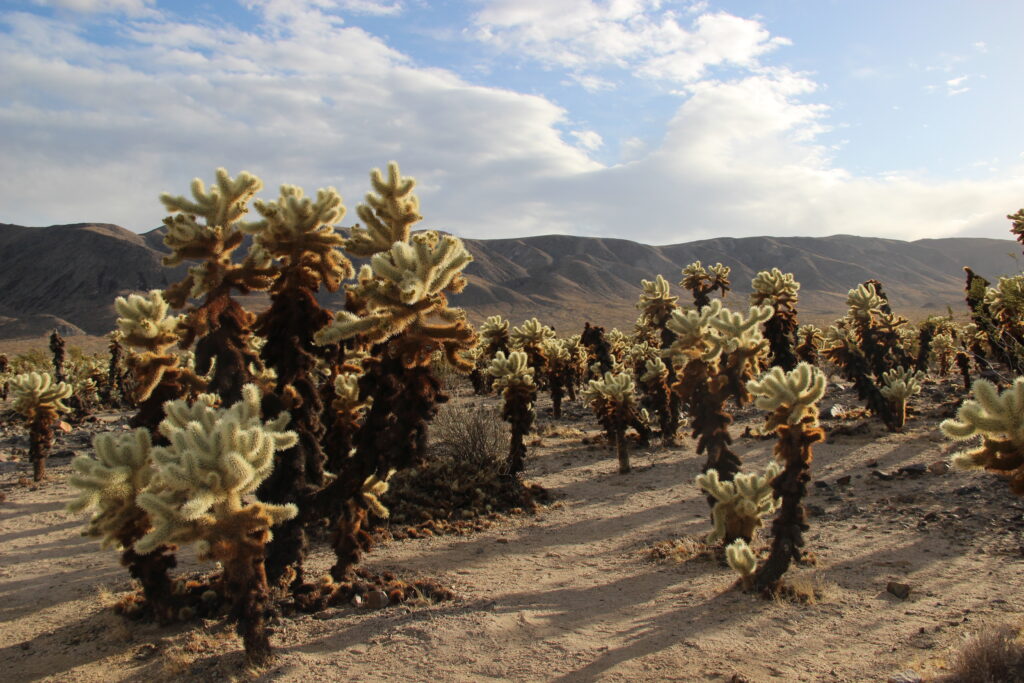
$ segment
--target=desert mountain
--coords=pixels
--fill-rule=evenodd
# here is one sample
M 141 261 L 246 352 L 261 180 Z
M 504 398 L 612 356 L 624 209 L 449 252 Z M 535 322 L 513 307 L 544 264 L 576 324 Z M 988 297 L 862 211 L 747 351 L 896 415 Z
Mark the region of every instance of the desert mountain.
M 757 271 L 776 267 L 794 274 L 802 286 L 799 310 L 804 320 L 823 321 L 842 314 L 847 290 L 871 277 L 882 281 L 897 312 L 913 316 L 963 309 L 963 265 L 992 280 L 1021 270 L 1019 245 L 1010 240 L 959 238 L 906 241 L 840 235 L 821 238 L 719 238 L 666 246 L 650 246 L 626 240 L 553 235 L 514 239 L 464 240 L 475 260 L 466 270 L 470 286 L 452 302 L 466 308 L 474 321 L 498 312 L 516 323 L 535 315 L 566 333 L 581 327 L 584 320 L 627 329 L 635 318 L 640 281 L 661 274 L 674 284 L 679 281 L 681 268 L 695 260 L 730 265 L 735 291 L 728 300 L 745 303 L 750 281 Z M 165 286 L 180 279 L 185 269 L 166 269 L 159 261 L 165 252 L 160 229 L 140 235 L 111 224 L 83 223 L 42 228 L 0 224 L 0 323 L 0 338 L 33 335 L 39 325 L 78 327 L 94 335 L 111 330 L 115 316 L 112 305 L 115 296 Z M 340 305 L 338 295 L 325 295 L 325 304 Z M 681 303 L 690 303 L 687 293 L 676 287 Z

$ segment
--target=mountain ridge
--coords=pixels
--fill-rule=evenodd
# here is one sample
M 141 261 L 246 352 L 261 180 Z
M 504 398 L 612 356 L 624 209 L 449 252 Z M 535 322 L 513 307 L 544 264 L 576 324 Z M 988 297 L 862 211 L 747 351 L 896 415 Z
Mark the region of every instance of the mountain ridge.
M 627 329 L 635 318 L 641 280 L 664 275 L 683 304 L 690 304 L 689 294 L 676 286 L 683 266 L 697 260 L 731 266 L 734 291 L 726 301 L 745 303 L 751 277 L 773 266 L 794 274 L 801 285 L 799 312 L 807 319 L 841 316 L 847 290 L 872 277 L 882 281 L 896 311 L 910 314 L 945 313 L 947 307 L 963 308 L 963 265 L 991 280 L 1021 271 L 1020 249 L 1016 241 L 987 238 L 934 238 L 911 241 L 844 235 L 821 237 L 720 237 L 677 244 L 654 246 L 619 238 L 581 237 L 558 234 L 488 240 L 462 239 L 475 259 L 465 270 L 469 286 L 451 302 L 465 308 L 473 321 L 498 313 L 517 323 L 534 315 L 568 333 L 588 321 Z M 48 316 L 92 334 L 101 334 L 114 327 L 113 298 L 137 291 L 165 287 L 183 277 L 186 267 L 163 267 L 162 227 L 140 235 L 110 223 L 82 223 L 37 227 L 0 223 L 0 317 L 37 322 L 5 326 L 14 331 L 44 324 Z M 323 293 L 320 300 L 329 307 L 341 307 L 340 293 Z M 247 298 L 249 305 L 259 306 L 262 296 Z

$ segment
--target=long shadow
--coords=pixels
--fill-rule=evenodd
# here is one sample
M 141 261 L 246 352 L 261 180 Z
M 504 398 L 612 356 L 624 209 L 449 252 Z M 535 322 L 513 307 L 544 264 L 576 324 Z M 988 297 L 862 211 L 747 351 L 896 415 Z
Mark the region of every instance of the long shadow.
M 68 589 L 79 589 L 83 593 L 93 590 L 96 585 L 120 581 L 126 584 L 129 580 L 126 570 L 118 566 L 113 566 L 107 569 L 88 567 L 20 580 L 0 582 L 0 620 L 12 620 L 68 600 Z M 49 590 L 50 585 L 60 584 L 60 590 Z
M 22 531 L 14 532 L 0 536 L 0 545 L 16 540 L 22 539 L 63 530 L 73 527 L 78 527 L 82 526 L 82 522 L 77 520 L 70 521 L 55 525 L 40 526 Z M 4 558 L 9 557 L 10 553 L 4 552 Z M 29 546 L 33 548 L 39 546 Z
M 2 677 L 10 681 L 34 681 L 67 672 L 71 669 L 115 655 L 137 645 L 124 638 L 116 637 L 118 623 L 121 618 L 108 609 L 97 609 L 77 621 L 56 627 L 25 641 L 0 648 L 0 662 L 4 662 Z M 138 635 L 137 630 L 132 633 Z
M 86 554 L 95 553 L 99 547 L 98 539 L 81 536 L 69 538 L 61 538 L 56 540 L 23 547 L 16 551 L 4 553 L 4 564 L 9 566 L 49 559 L 62 558 Z M 50 529 L 57 530 L 72 526 L 79 526 L 79 523 L 75 522 L 67 525 L 60 525 Z

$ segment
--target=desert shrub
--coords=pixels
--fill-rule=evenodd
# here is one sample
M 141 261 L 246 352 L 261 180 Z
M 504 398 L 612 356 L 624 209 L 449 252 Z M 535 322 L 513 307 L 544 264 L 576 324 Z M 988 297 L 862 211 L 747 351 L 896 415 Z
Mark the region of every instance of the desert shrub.
M 966 640 L 950 661 L 951 674 L 941 679 L 945 683 L 1007 683 L 1024 681 L 1024 644 L 1020 639 L 1020 628 L 1007 624 L 987 626 Z
M 449 459 L 468 468 L 486 469 L 503 466 L 508 447 L 508 430 L 500 419 L 500 412 L 494 407 L 473 407 L 446 405 L 438 412 L 431 425 L 431 437 L 428 449 L 428 460 Z

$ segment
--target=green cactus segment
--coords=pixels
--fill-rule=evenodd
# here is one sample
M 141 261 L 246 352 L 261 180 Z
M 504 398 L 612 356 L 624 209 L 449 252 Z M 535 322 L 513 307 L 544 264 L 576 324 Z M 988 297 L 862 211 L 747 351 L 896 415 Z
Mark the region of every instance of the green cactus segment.
M 906 368 L 895 368 L 883 374 L 883 385 L 880 389 L 881 394 L 891 401 L 897 402 L 901 401 L 905 402 L 908 398 L 921 392 L 921 381 L 924 377 L 924 372 Z
M 958 411 L 956 418 L 943 421 L 940 426 L 944 434 L 953 440 L 965 440 L 975 437 L 980 438 L 980 445 L 976 449 L 959 452 L 952 456 L 952 466 L 961 469 L 974 469 L 981 468 L 1005 474 L 1009 477 L 1011 489 L 1018 495 L 1024 495 L 1024 377 L 1017 377 L 1011 386 L 1001 393 L 993 383 L 983 379 L 976 380 L 973 385 L 974 398 L 965 402 Z
M 509 387 L 535 387 L 534 378 L 534 370 L 529 366 L 526 353 L 522 351 L 512 351 L 507 356 L 499 351 L 488 368 L 488 373 L 495 378 L 494 386 L 497 390 L 502 391 Z
M 346 210 L 338 193 L 334 188 L 319 189 L 315 200 L 305 196 L 301 188 L 289 185 L 281 185 L 279 199 L 275 202 L 254 201 L 254 207 L 264 220 L 242 226 L 243 231 L 254 235 L 254 258 L 260 258 L 260 254 L 281 260 L 286 271 L 294 269 L 303 281 L 302 286 L 314 288 L 321 282 L 332 292 L 338 289 L 342 279 L 353 277 L 354 272 L 350 262 L 339 249 L 346 240 L 335 231 L 334 225 L 343 218 Z
M 786 373 L 780 368 L 773 368 L 757 380 L 752 380 L 747 383 L 747 389 L 755 398 L 755 403 L 758 408 L 768 411 L 778 417 L 769 420 L 769 427 L 773 427 L 777 424 L 786 424 L 791 425 L 802 424 L 812 427 L 818 426 L 818 409 L 816 404 L 824 395 L 826 387 L 826 377 L 820 370 L 806 363 L 800 363 L 794 371 Z
M 67 507 L 69 512 L 76 513 L 91 509 L 97 510 L 83 534 L 100 539 L 102 547 L 120 547 L 125 544 L 124 531 L 135 526 L 142 511 L 136 504 L 137 495 L 149 485 L 153 472 L 151 456 L 152 442 L 149 431 L 143 427 L 127 433 L 105 433 L 97 435 L 92 442 L 95 456 L 79 455 L 70 463 L 74 472 L 68 481 L 79 494 Z
M 283 429 L 289 418 L 286 412 L 266 424 L 260 420 L 260 391 L 255 384 L 243 386 L 243 399 L 228 409 L 214 407 L 210 396 L 191 405 L 181 399 L 166 404 L 167 418 L 160 424 L 160 433 L 169 440 L 170 446 L 153 448 L 152 455 L 157 471 L 149 488 L 138 496 L 138 504 L 149 513 L 154 528 L 135 544 L 138 553 L 148 553 L 162 545 L 196 542 L 202 556 L 211 554 L 210 532 L 217 522 L 246 508 L 255 508 L 272 525 L 294 517 L 298 513 L 294 505 L 270 505 L 258 502 L 243 505 L 242 497 L 253 492 L 271 472 L 274 452 L 290 447 L 296 442 L 296 434 Z
M 752 577 L 757 566 L 757 561 L 753 552 L 750 548 L 747 542 L 742 539 L 738 539 L 726 547 L 726 559 L 729 566 L 740 575 L 741 579 L 748 582 Z
M 64 382 L 55 382 L 49 374 L 33 372 L 29 372 L 15 376 L 11 381 L 10 390 L 14 398 L 13 407 L 21 415 L 31 420 L 42 414 L 51 413 L 55 416 L 59 412 L 66 412 L 71 409 L 62 402 L 73 394 L 72 386 Z
M 170 308 L 161 290 L 155 289 L 149 291 L 146 295 L 132 294 L 127 297 L 117 297 L 114 303 L 115 309 L 119 316 L 116 322 L 126 344 L 160 354 L 178 341 L 177 328 L 183 317 L 169 315 Z
M 717 470 L 712 469 L 695 477 L 697 485 L 717 501 L 712 510 L 713 531 L 707 536 L 707 542 L 712 543 L 728 539 L 743 539 L 751 541 L 756 530 L 763 526 L 763 518 L 773 512 L 781 501 L 774 496 L 771 481 L 783 470 L 777 463 L 771 463 L 763 475 L 752 473 L 738 473 L 732 481 L 720 481 Z
M 752 301 L 755 305 L 772 304 L 778 301 L 793 301 L 797 298 L 800 285 L 795 279 L 793 273 L 783 273 L 779 268 L 773 268 L 769 271 L 760 271 L 753 279 L 751 285 L 753 290 L 751 295 Z
M 419 213 L 419 200 L 413 192 L 416 182 L 414 178 L 402 176 L 397 162 L 388 162 L 388 180 L 384 179 L 379 169 L 374 169 L 370 175 L 374 193 L 366 194 L 365 203 L 358 206 L 357 211 L 359 217 L 367 227 L 353 226 L 349 239 L 345 243 L 345 249 L 354 256 L 361 258 L 369 258 L 378 253 L 390 250 L 396 242 L 409 242 L 411 226 L 423 218 Z

